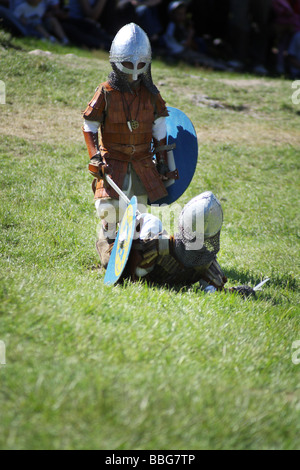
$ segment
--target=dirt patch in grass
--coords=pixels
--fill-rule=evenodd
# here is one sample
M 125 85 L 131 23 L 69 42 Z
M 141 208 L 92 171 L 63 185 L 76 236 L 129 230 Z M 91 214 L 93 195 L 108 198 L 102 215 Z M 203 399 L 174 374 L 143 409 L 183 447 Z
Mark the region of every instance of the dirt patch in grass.
M 265 146 L 267 145 L 278 146 L 287 144 L 296 147 L 300 146 L 299 132 L 295 126 L 289 127 L 289 120 L 275 119 L 269 116 L 260 115 L 254 103 L 250 106 L 246 104 L 241 106 L 234 106 L 222 101 L 203 94 L 192 93 L 189 96 L 194 105 L 200 108 L 215 108 L 217 113 L 224 113 L 224 119 L 218 120 L 212 125 L 202 126 L 194 122 L 200 145 L 205 142 L 220 143 L 233 143 L 237 145 Z M 17 105 L 9 104 L 2 107 L 1 112 L 2 119 L 1 128 L 2 135 L 23 138 L 29 141 L 58 145 L 66 145 L 70 143 L 85 145 L 81 129 L 82 123 L 82 109 L 74 108 L 60 104 L 47 103 L 47 105 L 31 105 L 17 109 Z M 277 82 L 255 79 L 223 79 L 218 81 L 231 85 L 252 86 L 270 85 L 277 86 Z
M 46 108 L 37 106 L 31 109 L 21 109 L 17 110 L 5 105 L 2 115 L 1 134 L 9 136 L 17 136 L 24 139 L 37 142 L 53 144 L 61 144 L 68 143 L 69 139 L 76 143 L 83 143 L 83 136 L 81 130 L 82 122 L 81 111 L 75 109 L 51 106 Z
M 204 95 L 199 94 L 195 94 L 190 96 L 190 99 L 193 103 L 196 106 L 205 108 L 205 107 L 230 111 L 237 112 L 244 112 L 248 113 L 251 112 L 251 108 L 247 105 L 242 104 L 240 105 L 232 105 L 212 97 Z
M 290 145 L 298 148 L 300 144 L 299 133 L 295 130 L 283 130 L 278 122 L 278 127 L 262 121 L 258 121 L 256 122 L 236 122 L 231 124 L 227 122 L 221 127 L 208 127 L 198 130 L 197 128 L 197 137 L 201 146 L 201 142 L 230 143 L 243 145 L 247 144 L 250 146 L 275 146 Z
M 81 110 L 60 107 L 50 106 L 46 109 L 42 107 L 35 107 L 34 109 L 16 110 L 6 105 L 3 109 L 1 131 L 2 135 L 15 136 L 31 141 L 59 145 L 67 144 L 71 141 L 77 144 L 84 144 L 81 128 L 82 124 Z M 292 129 L 282 129 L 282 123 L 278 122 L 278 126 L 273 122 L 261 120 L 254 121 L 239 120 L 234 120 L 234 122 L 224 122 L 214 126 L 196 127 L 199 143 L 203 142 L 230 143 L 255 146 L 291 144 L 289 145 L 296 146 L 300 145 L 299 133 Z
M 253 88 L 265 86 L 268 87 L 279 87 L 278 82 L 264 79 L 258 79 L 252 78 L 254 79 L 219 79 L 218 81 L 223 84 L 235 87 L 248 88 Z

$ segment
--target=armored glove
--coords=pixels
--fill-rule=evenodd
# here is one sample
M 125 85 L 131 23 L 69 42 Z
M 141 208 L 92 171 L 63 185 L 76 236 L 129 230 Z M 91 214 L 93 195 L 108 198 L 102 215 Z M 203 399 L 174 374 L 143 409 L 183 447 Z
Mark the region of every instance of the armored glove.
M 227 279 L 219 264 L 217 260 L 213 260 L 209 266 L 205 271 L 205 272 L 202 277 L 208 284 L 214 286 L 217 290 L 222 290 L 227 281 Z
M 167 139 L 165 138 L 160 141 L 154 140 L 155 150 L 157 161 L 157 171 L 161 176 L 162 181 L 166 181 L 170 179 L 175 179 L 175 180 L 179 179 L 179 174 L 177 169 L 170 171 L 168 164 L 168 151 L 174 149 L 176 145 L 167 145 Z
M 166 146 L 167 141 L 165 137 L 164 139 L 163 139 L 159 141 L 155 139 L 154 140 L 155 149 L 157 161 L 157 170 L 158 172 L 161 176 L 162 180 L 168 180 L 168 173 L 170 172 L 168 164 L 167 149 L 167 144 Z
M 163 179 L 168 179 L 167 175 L 169 172 L 169 168 L 165 161 L 164 160 L 160 160 L 157 165 L 157 170 L 159 174 L 163 176 Z
M 233 287 L 229 288 L 229 291 L 232 292 L 236 292 L 241 295 L 243 296 L 241 297 L 247 298 L 251 296 L 256 297 L 256 293 L 255 293 L 254 289 L 249 286 L 245 285 L 243 285 L 241 286 Z
M 133 242 L 133 249 L 139 253 L 141 257 L 139 267 L 149 267 L 156 260 L 158 256 L 167 256 L 170 252 L 170 237 L 164 232 L 155 237 L 150 239 L 142 240 L 137 240 Z
M 103 179 L 105 175 L 105 174 L 109 174 L 111 172 L 111 168 L 110 167 L 103 158 L 100 153 L 101 152 L 97 152 L 91 159 L 89 163 L 89 172 L 95 177 L 99 179 Z

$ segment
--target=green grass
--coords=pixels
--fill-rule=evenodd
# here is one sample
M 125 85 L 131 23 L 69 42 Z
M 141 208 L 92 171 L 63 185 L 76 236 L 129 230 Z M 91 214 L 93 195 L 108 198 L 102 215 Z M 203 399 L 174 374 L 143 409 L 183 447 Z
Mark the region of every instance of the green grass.
M 291 103 L 291 81 L 211 72 L 185 66 L 173 67 L 154 61 L 153 76 L 169 106 L 181 108 L 192 119 L 199 137 L 199 164 L 191 186 L 178 202 L 182 205 L 201 192 L 211 189 L 222 202 L 225 217 L 219 261 L 229 279 L 228 286 L 243 283 L 254 285 L 267 276 L 271 278 L 257 299 L 244 300 L 235 294 L 204 295 L 192 287 L 175 292 L 162 287 L 154 288 L 141 283 L 106 288 L 94 247 L 97 226 L 87 165 L 87 154 L 81 133 L 81 113 L 98 83 L 106 79 L 109 69 L 106 55 L 46 45 L 37 41 L 15 41 L 22 50 L 4 49 L 0 57 L 1 80 L 6 81 L 7 105 L 1 105 L 0 168 L 1 205 L 0 210 L 0 339 L 6 344 L 6 365 L 0 365 L 0 449 L 299 449 L 300 366 L 292 362 L 293 343 L 299 339 L 299 108 Z M 48 47 L 54 53 L 49 57 L 28 55 L 28 50 Z

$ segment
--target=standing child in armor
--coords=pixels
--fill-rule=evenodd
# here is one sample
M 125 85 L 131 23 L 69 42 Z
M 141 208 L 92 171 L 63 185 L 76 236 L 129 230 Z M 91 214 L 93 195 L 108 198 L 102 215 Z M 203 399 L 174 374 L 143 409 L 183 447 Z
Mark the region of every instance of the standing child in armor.
M 97 249 L 103 266 L 107 267 L 111 245 L 114 240 L 117 225 L 121 220 L 125 210 L 117 194 L 105 181 L 105 173 L 109 173 L 113 180 L 125 193 L 130 200 L 133 195 L 137 196 L 139 205 L 147 206 L 147 200 L 152 203 L 168 195 L 163 182 L 171 177 L 168 166 L 166 142 L 167 132 L 165 118 L 169 115 L 165 103 L 152 80 L 151 71 L 152 52 L 148 36 L 138 25 L 132 23 L 123 27 L 117 34 L 112 44 L 110 54 L 110 62 L 113 70 L 106 82 L 99 85 L 93 98 L 88 105 L 83 115 L 84 119 L 83 133 L 91 161 L 89 167 L 91 174 L 97 179 L 94 186 L 96 210 L 103 224 L 97 243 Z M 155 145 L 156 165 L 153 161 L 152 141 Z M 100 140 L 98 133 L 100 128 Z

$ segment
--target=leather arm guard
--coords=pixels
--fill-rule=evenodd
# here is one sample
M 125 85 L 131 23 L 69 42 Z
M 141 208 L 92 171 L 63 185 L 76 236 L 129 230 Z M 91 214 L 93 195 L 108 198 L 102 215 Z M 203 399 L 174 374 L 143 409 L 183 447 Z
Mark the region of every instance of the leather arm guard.
M 88 132 L 83 130 L 83 132 L 89 155 L 90 156 L 89 171 L 93 176 L 99 179 L 103 179 L 105 173 L 109 173 L 109 168 L 105 160 L 102 156 L 99 150 L 99 146 L 98 133 Z
M 99 142 L 98 133 L 94 133 L 89 131 L 86 131 L 82 128 L 84 136 L 85 141 L 90 158 L 90 159 L 94 157 L 95 155 L 99 153 Z

